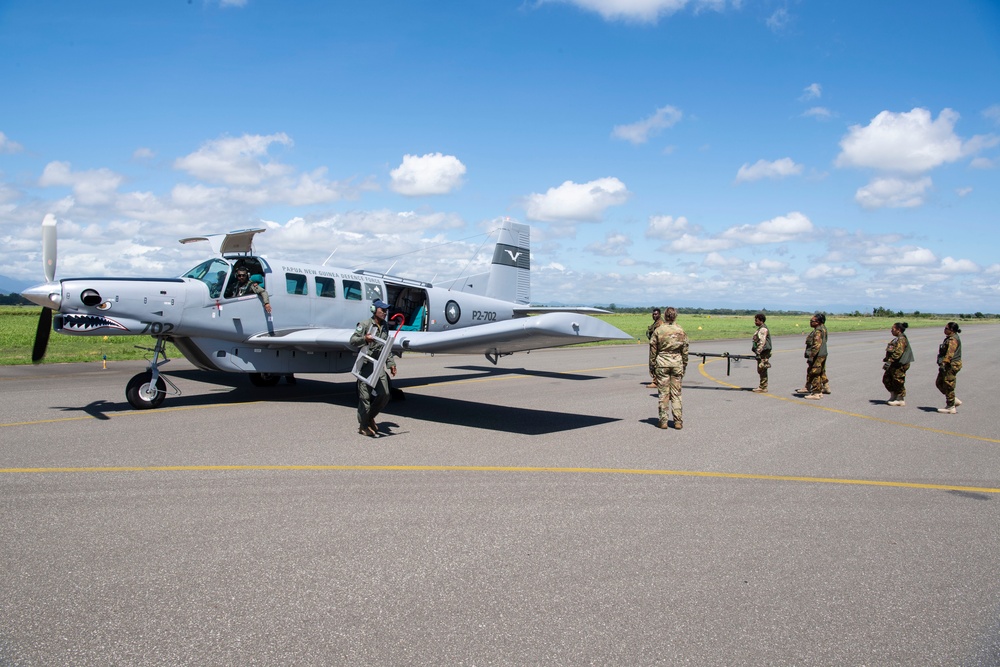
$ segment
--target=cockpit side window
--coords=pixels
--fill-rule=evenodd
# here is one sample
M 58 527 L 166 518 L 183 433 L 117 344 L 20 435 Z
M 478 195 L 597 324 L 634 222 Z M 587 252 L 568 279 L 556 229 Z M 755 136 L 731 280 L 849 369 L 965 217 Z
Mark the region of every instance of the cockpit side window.
M 181 277 L 186 278 L 190 278 L 201 281 L 208 287 L 211 298 L 219 298 L 222 293 L 230 267 L 227 263 L 219 259 L 211 259 L 202 263 L 190 270 Z
M 263 288 L 264 284 L 263 280 L 265 275 L 268 271 L 263 261 L 256 257 L 250 256 L 241 257 L 235 261 L 233 267 L 234 268 L 224 293 L 224 295 L 227 299 L 232 297 L 237 285 L 237 281 L 235 276 L 236 270 L 245 269 L 248 271 L 251 281 L 258 282 Z

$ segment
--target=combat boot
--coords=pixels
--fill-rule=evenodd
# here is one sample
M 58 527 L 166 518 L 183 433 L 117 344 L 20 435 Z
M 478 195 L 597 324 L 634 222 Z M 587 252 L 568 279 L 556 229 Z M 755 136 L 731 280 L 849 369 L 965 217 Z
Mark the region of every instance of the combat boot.
M 947 414 L 957 414 L 956 406 L 946 406 L 948 407 L 936 409 L 938 413 Z
M 813 393 L 805 396 L 804 398 L 810 400 L 821 400 L 822 398 L 822 394 L 820 393 Z

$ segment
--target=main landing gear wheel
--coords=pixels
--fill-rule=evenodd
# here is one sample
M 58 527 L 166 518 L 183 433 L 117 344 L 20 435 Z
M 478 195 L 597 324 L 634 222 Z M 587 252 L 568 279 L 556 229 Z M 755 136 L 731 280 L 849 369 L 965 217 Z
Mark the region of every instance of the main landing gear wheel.
M 258 387 L 272 387 L 278 384 L 281 378 L 281 374 L 265 373 L 251 373 L 249 376 L 250 383 Z
M 136 409 L 153 409 L 159 407 L 163 402 L 166 396 L 166 385 L 162 377 L 158 377 L 154 387 L 152 381 L 152 374 L 149 370 L 131 378 L 127 384 L 125 394 L 130 405 Z

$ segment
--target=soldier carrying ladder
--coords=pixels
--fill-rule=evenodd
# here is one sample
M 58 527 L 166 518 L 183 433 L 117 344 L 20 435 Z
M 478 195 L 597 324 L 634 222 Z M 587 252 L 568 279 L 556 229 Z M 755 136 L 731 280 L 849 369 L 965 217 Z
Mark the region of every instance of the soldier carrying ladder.
M 356 328 L 350 339 L 352 345 L 360 348 L 352 373 L 358 380 L 359 402 L 358 406 L 359 434 L 376 437 L 380 436 L 375 418 L 389 401 L 390 391 L 386 367 L 395 377 L 397 368 L 391 357 L 393 344 L 399 327 L 390 339 L 386 319 L 389 305 L 377 298 L 371 305 L 372 317 L 358 323 Z M 395 316 L 401 326 L 404 318 L 400 313 Z

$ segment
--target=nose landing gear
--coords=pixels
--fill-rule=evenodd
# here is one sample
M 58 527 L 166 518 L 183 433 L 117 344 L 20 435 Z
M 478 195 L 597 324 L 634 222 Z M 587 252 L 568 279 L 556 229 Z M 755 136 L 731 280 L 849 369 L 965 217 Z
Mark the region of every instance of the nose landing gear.
M 159 367 L 169 361 L 164 351 L 165 338 L 156 338 L 154 348 L 137 347 L 153 351 L 153 358 L 149 363 L 149 369 L 132 377 L 127 384 L 125 392 L 128 403 L 137 410 L 157 408 L 162 404 L 167 394 L 166 389 L 167 383 L 171 387 L 173 395 L 181 395 L 180 390 L 167 378 L 159 374 Z

